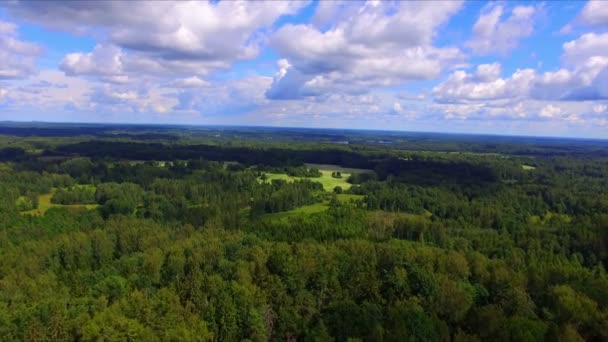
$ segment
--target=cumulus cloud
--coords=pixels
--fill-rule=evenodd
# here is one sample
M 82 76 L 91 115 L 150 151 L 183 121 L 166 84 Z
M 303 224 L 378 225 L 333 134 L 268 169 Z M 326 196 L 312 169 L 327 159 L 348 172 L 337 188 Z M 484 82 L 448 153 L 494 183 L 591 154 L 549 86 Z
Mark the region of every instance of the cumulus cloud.
M 363 94 L 334 93 L 316 97 L 308 97 L 297 101 L 289 100 L 275 100 L 269 101 L 254 109 L 245 117 L 253 122 L 262 122 L 267 125 L 279 125 L 316 127 L 344 127 L 345 120 L 354 124 L 350 127 L 368 128 L 397 127 L 405 122 L 415 118 L 414 108 L 407 101 L 397 100 L 392 95 L 381 92 L 370 92 Z M 400 105 L 401 111 L 396 113 L 395 107 L 398 111 Z
M 70 76 L 77 75 L 96 75 L 111 80 L 120 80 L 121 76 L 125 80 L 129 79 L 124 73 L 123 67 L 122 54 L 120 49 L 115 46 L 111 46 L 97 45 L 92 52 L 85 53 L 83 52 L 70 53 L 64 57 L 60 65 L 60 69 Z
M 484 64 L 478 65 L 476 70 L 475 77 L 478 81 L 483 82 L 489 82 L 497 80 L 500 76 L 501 72 L 501 65 L 498 63 L 493 63 L 491 64 Z
M 222 61 L 180 60 L 164 60 L 141 54 L 128 52 L 115 45 L 107 45 L 99 44 L 90 52 L 74 52 L 65 56 L 60 65 L 60 70 L 71 76 L 85 76 L 98 79 L 104 82 L 117 84 L 136 83 L 148 78 L 153 78 L 157 79 L 173 77 L 177 75 L 197 74 L 189 77 L 185 77 L 173 82 L 175 86 L 182 87 L 204 86 L 204 81 L 195 75 L 203 75 L 214 69 L 227 67 L 226 63 Z
M 577 19 L 581 23 L 591 27 L 604 28 L 608 27 L 608 4 L 606 1 L 592 0 L 587 2 L 585 6 Z
M 284 25 L 270 39 L 271 45 L 288 61 L 281 65 L 267 96 L 273 99 L 288 99 L 301 98 L 331 91 L 339 91 L 354 94 L 364 92 L 371 86 L 387 86 L 399 84 L 411 80 L 428 80 L 436 78 L 449 66 L 463 59 L 460 49 L 447 47 L 436 47 L 432 45 L 436 30 L 461 8 L 461 2 L 443 2 L 440 6 L 432 2 L 349 2 L 337 4 L 347 8 L 336 18 L 331 10 L 332 5 L 323 5 L 318 9 L 332 14 L 323 13 L 320 17 L 333 16 L 335 23 L 326 30 L 320 29 L 318 25 Z
M 433 88 L 434 103 L 429 111 L 440 114 L 447 119 L 473 120 L 478 119 L 522 119 L 562 121 L 570 123 L 599 125 L 606 122 L 606 100 L 608 100 L 608 49 L 605 43 L 607 36 L 603 34 L 587 33 L 576 39 L 563 43 L 562 66 L 554 71 L 540 72 L 533 69 L 521 69 L 506 77 L 501 76 L 500 65 L 496 63 L 477 66 L 476 70 L 471 71 L 457 70 L 450 74 L 447 79 Z
M 268 100 L 264 96 L 264 91 L 270 84 L 272 78 L 266 77 L 256 76 L 235 80 L 230 80 L 211 84 L 202 91 L 198 89 L 184 89 L 177 93 L 177 102 L 171 109 L 178 112 L 189 113 L 208 120 L 216 120 L 218 115 L 223 118 L 225 124 L 232 117 L 243 118 L 237 115 L 254 111 L 268 104 Z M 230 123 L 243 123 L 238 121 Z
M 599 34 L 593 33 L 587 33 L 575 40 L 570 41 L 563 44 L 564 53 L 561 60 L 568 66 L 575 66 L 590 59 L 591 57 L 604 56 L 608 57 L 608 33 Z
M 484 64 L 477 66 L 475 73 L 468 73 L 462 70 L 455 71 L 445 81 L 434 87 L 433 91 L 436 101 L 444 103 L 461 103 L 521 97 L 527 94 L 536 76 L 535 71 L 530 69 L 517 70 L 510 78 L 500 78 L 500 64 L 496 63 L 492 64 Z
M 570 34 L 578 33 L 581 37 L 564 42 L 560 66 L 546 71 L 531 69 L 511 69 L 512 61 L 508 65 L 484 59 L 482 65 L 466 64 L 472 55 L 496 55 L 503 58 L 533 34 L 536 20 L 543 11 L 543 6 L 520 6 L 506 2 L 492 3 L 471 18 L 472 35 L 463 40 L 460 32 L 441 32 L 462 6 L 461 2 L 350 1 L 321 1 L 310 5 L 316 11 L 307 23 L 308 15 L 280 18 L 298 12 L 307 2 L 268 1 L 264 2 L 234 1 L 145 1 L 54 1 L 36 2 L 15 0 L 1 4 L 7 17 L 92 38 L 97 42 L 94 48 L 70 51 L 61 61 L 58 70 L 42 70 L 36 75 L 35 58 L 42 52 L 40 48 L 19 38 L 15 25 L 0 21 L 0 98 L 4 110 L 15 105 L 15 113 L 25 112 L 21 108 L 32 108 L 31 113 L 50 113 L 56 108 L 62 108 L 77 120 L 148 122 L 179 122 L 322 126 L 376 128 L 409 128 L 422 123 L 427 131 L 451 119 L 445 127 L 466 129 L 466 121 L 476 120 L 480 125 L 498 120 L 549 125 L 555 122 L 601 124 L 608 125 L 608 33 L 604 33 L 604 2 L 589 2 L 577 18 L 570 22 Z M 268 55 L 279 54 L 274 77 L 268 70 Z M 273 52 L 257 59 L 262 48 L 273 48 Z M 580 34 L 582 28 L 593 28 L 595 33 Z M 1 79 L 16 78 L 6 83 Z
M 170 90 L 152 86 L 142 86 L 135 88 L 129 85 L 111 85 L 106 84 L 102 86 L 95 86 L 88 94 L 88 101 L 90 108 L 84 109 L 97 115 L 99 114 L 117 116 L 128 114 L 138 114 L 149 115 L 151 120 L 156 115 L 166 115 L 177 102 L 173 96 L 169 96 Z M 133 121 L 135 118 L 128 118 L 120 117 L 118 121 Z
M 505 78 L 499 78 L 500 68 L 499 64 L 485 65 L 478 65 L 476 73 L 470 73 L 460 70 L 453 72 L 445 81 L 434 87 L 433 93 L 437 102 L 450 103 L 461 103 L 513 98 L 531 98 L 541 100 L 566 101 L 586 101 L 608 99 L 608 34 L 598 34 L 590 33 L 563 44 L 564 52 L 562 58 L 563 67 L 553 71 L 539 73 L 532 69 L 518 70 L 509 77 Z
M 17 33 L 17 25 L 0 20 L 0 79 L 10 79 L 27 77 L 36 71 L 35 64 L 35 58 L 42 53 L 42 49 L 38 45 L 20 40 Z
M 208 87 L 211 85 L 209 82 L 202 79 L 196 76 L 192 76 L 187 78 L 178 79 L 170 83 L 169 86 L 179 88 L 195 88 Z
M 36 74 L 30 77 L 30 81 L 26 83 L 24 80 L 18 81 L 11 87 L 8 95 L 14 104 L 23 108 L 36 108 L 36 111 L 42 113 L 51 108 L 62 108 L 67 104 L 77 107 L 83 107 L 88 105 L 88 93 L 90 90 L 90 83 L 85 80 L 79 78 L 67 76 L 62 71 L 52 70 L 42 70 Z
M 604 113 L 608 111 L 608 105 L 604 104 L 593 105 L 593 111 L 596 113 Z
M 197 74 L 205 73 L 205 68 L 215 68 L 228 67 L 233 61 L 253 58 L 257 55 L 260 39 L 260 30 L 268 29 L 282 15 L 293 14 L 307 4 L 303 1 L 260 2 L 238 1 L 204 2 L 200 1 L 151 2 L 147 1 L 84 1 L 47 1 L 41 2 L 17 1 L 9 5 L 10 13 L 44 26 L 62 29 L 74 33 L 87 34 L 103 32 L 107 46 L 99 46 L 89 53 L 68 54 L 61 65 L 68 73 L 99 74 L 106 77 L 108 73 L 117 74 L 131 68 L 138 70 L 177 71 L 201 69 Z M 128 64 L 124 60 L 124 55 L 133 58 Z
M 517 6 L 513 8 L 510 15 L 505 17 L 505 10 L 503 6 L 491 4 L 485 7 L 473 27 L 473 38 L 464 44 L 471 49 L 477 55 L 506 54 L 517 47 L 521 39 L 528 37 L 532 34 L 534 26 L 534 16 L 537 12 L 539 8 L 532 6 Z
M 436 103 L 429 106 L 428 113 L 439 115 L 446 120 L 494 122 L 498 120 L 505 122 L 524 122 L 528 125 L 534 122 L 560 122 L 594 125 L 598 125 L 605 120 L 605 114 L 596 112 L 597 103 L 585 101 L 551 101 L 531 99 L 505 99 L 491 101 L 464 103 Z
M 401 113 L 405 110 L 404 109 L 400 103 L 396 102 L 393 105 L 393 111 L 396 113 Z
M 548 104 L 541 109 L 540 114 L 541 117 L 550 118 L 552 118 L 562 113 L 562 111 L 560 107 L 556 105 L 552 104 Z

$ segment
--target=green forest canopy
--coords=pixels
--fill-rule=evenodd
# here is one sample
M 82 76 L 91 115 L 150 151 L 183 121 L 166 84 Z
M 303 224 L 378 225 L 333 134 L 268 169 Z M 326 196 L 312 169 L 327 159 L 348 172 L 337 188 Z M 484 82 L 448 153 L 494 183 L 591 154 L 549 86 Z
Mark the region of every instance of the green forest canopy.
M 86 127 L 89 137 L 75 134 L 72 129 L 53 126 L 33 129 L 33 136 L 23 136 L 18 129 L 4 128 L 0 155 L 0 335 L 3 341 L 101 341 L 265 341 L 269 340 L 336 341 L 358 340 L 375 341 L 547 341 L 608 340 L 608 161 L 601 141 L 564 143 L 453 137 L 420 138 L 351 133 L 334 138 L 354 143 L 340 146 L 331 143 L 333 132 L 308 136 L 306 132 L 221 131 L 231 139 L 219 139 L 210 131 L 183 131 L 179 128 L 125 128 L 111 136 L 101 127 Z M 449 153 L 448 146 L 462 147 L 467 153 Z M 394 141 L 389 147 L 374 141 Z

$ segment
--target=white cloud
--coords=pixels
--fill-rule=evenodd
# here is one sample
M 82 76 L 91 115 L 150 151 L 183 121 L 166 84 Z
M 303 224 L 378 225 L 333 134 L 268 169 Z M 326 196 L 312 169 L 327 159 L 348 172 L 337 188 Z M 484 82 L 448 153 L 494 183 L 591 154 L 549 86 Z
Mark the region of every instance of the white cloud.
M 534 26 L 534 15 L 538 12 L 538 8 L 533 6 L 515 6 L 508 17 L 501 21 L 505 11 L 503 5 L 498 5 L 490 4 L 484 8 L 473 28 L 473 38 L 465 44 L 476 54 L 480 55 L 501 54 L 505 54 L 511 51 L 517 47 L 521 39 L 528 37 L 532 34 Z
M 559 101 L 561 102 L 530 99 L 521 99 L 517 100 L 506 99 L 500 100 L 466 103 L 451 103 L 447 104 L 437 103 L 431 105 L 427 111 L 440 115 L 445 119 L 452 120 L 462 120 L 486 122 L 525 122 L 528 126 L 535 122 L 550 122 L 554 123 L 563 122 L 569 125 L 574 123 L 589 126 L 598 125 L 604 118 L 601 113 L 595 112 L 596 106 L 593 102 L 571 101 Z
M 109 92 L 108 95 L 111 98 L 119 100 L 128 100 L 126 101 L 134 100 L 138 99 L 138 95 L 134 91 L 130 91 L 120 92 L 115 91 L 113 92 Z
M 308 3 L 303 1 L 268 1 L 264 2 L 234 1 L 207 2 L 197 1 L 163 1 L 159 2 L 139 1 L 92 1 L 79 2 L 47 1 L 43 2 L 17 1 L 8 5 L 11 14 L 45 26 L 62 29 L 74 33 L 98 34 L 104 32 L 103 38 L 108 48 L 102 46 L 89 53 L 77 53 L 66 56 L 63 65 L 67 72 L 90 74 L 98 73 L 102 75 L 115 74 L 128 68 L 162 71 L 179 72 L 200 68 L 226 68 L 234 61 L 253 58 L 257 55 L 262 31 L 269 28 L 282 15 L 295 13 Z M 126 62 L 123 55 L 131 56 L 132 61 Z M 195 74 L 207 73 L 206 69 Z
M 177 93 L 177 102 L 172 108 L 172 110 L 192 113 L 204 117 L 223 115 L 229 116 L 235 113 L 241 113 L 251 111 L 269 102 L 264 96 L 264 90 L 271 84 L 271 77 L 256 77 L 249 77 L 238 80 L 232 80 L 214 83 L 205 88 L 204 92 L 197 89 L 184 89 Z
M 497 80 L 500 76 L 501 72 L 501 65 L 498 63 L 494 63 L 490 64 L 484 64 L 478 65 L 475 75 L 476 79 L 482 82 L 488 82 Z
M 9 79 L 26 77 L 32 74 L 36 71 L 35 62 L 35 58 L 41 54 L 42 50 L 38 45 L 20 40 L 17 33 L 17 25 L 0 20 L 0 79 Z
M 540 112 L 540 116 L 546 118 L 552 118 L 562 113 L 562 111 L 560 107 L 552 104 L 548 104 L 542 108 Z
M 604 104 L 593 105 L 593 111 L 596 113 L 605 113 L 608 109 L 608 105 Z
M 165 60 L 142 54 L 132 53 L 113 45 L 97 45 L 93 51 L 87 53 L 83 52 L 70 53 L 64 57 L 59 68 L 69 75 L 80 75 L 96 77 L 105 82 L 114 83 L 127 83 L 134 80 L 149 77 L 160 78 L 191 74 L 204 75 L 215 69 L 228 67 L 228 64 L 222 61 L 180 60 Z
M 395 113 L 400 113 L 404 110 L 401 104 L 397 102 L 396 101 L 393 105 L 393 111 L 397 112 Z
M 514 74 L 507 78 L 500 78 L 500 65 L 496 64 L 486 65 L 478 65 L 476 73 L 472 74 L 461 71 L 454 72 L 445 81 L 434 87 L 433 93 L 437 101 L 447 103 L 460 103 L 515 98 L 530 98 L 542 100 L 567 101 L 584 101 L 608 99 L 608 34 L 601 34 L 587 33 L 576 39 L 563 44 L 562 68 L 538 74 L 534 69 L 517 70 Z
M 454 72 L 443 82 L 433 88 L 434 103 L 429 111 L 437 113 L 448 119 L 471 120 L 509 120 L 520 119 L 555 122 L 559 121 L 569 124 L 600 126 L 605 120 L 606 105 L 605 101 L 608 97 L 608 50 L 604 44 L 607 37 L 603 34 L 587 33 L 576 39 L 563 44 L 562 67 L 555 70 L 541 73 L 533 69 L 518 70 L 508 77 L 500 77 L 500 64 L 480 65 L 472 73 L 460 70 Z
M 97 75 L 103 77 L 125 77 L 123 67 L 122 54 L 120 48 L 112 46 L 97 45 L 92 52 L 85 53 L 79 52 L 75 53 L 71 53 L 65 56 L 60 65 L 60 69 L 64 71 L 68 75 Z
M 318 11 L 328 11 L 318 15 L 323 18 L 327 16 L 334 17 L 335 23 L 325 31 L 312 25 L 284 25 L 270 38 L 271 45 L 289 62 L 289 66 L 280 66 L 272 86 L 267 93 L 269 98 L 279 99 L 296 98 L 311 96 L 330 91 L 337 91 L 354 94 L 365 92 L 371 86 L 387 86 L 399 84 L 411 80 L 427 80 L 437 78 L 445 68 L 464 58 L 459 49 L 446 47 L 439 48 L 432 45 L 437 29 L 459 10 L 461 3 L 452 1 L 439 4 L 431 2 L 367 2 L 363 5 L 359 2 L 340 3 L 339 6 L 347 7 L 342 14 L 335 16 L 333 5 L 322 5 Z
M 601 56 L 608 57 L 608 33 L 601 34 L 591 33 L 587 33 L 575 40 L 570 41 L 563 44 L 564 55 L 562 57 L 562 61 L 568 66 L 576 66 L 587 61 L 591 58 L 597 56 Z
M 282 15 L 295 13 L 308 3 L 275 1 L 261 2 L 230 1 L 208 2 L 162 1 L 29 2 L 17 0 L 4 4 L 7 16 L 93 38 L 98 43 L 92 50 L 74 51 L 63 58 L 59 71 L 43 70 L 36 76 L 35 59 L 42 49 L 19 38 L 15 25 L 0 21 L 0 77 L 18 77 L 0 85 L 3 113 L 39 113 L 38 119 L 50 116 L 58 108 L 80 121 L 176 122 L 287 125 L 408 129 L 425 125 L 426 130 L 460 127 L 466 131 L 467 122 L 475 121 L 478 129 L 494 124 L 494 132 L 502 132 L 507 122 L 530 123 L 531 128 L 560 122 L 564 125 L 608 125 L 608 34 L 601 30 L 603 4 L 589 2 L 577 20 L 571 22 L 569 34 L 581 32 L 581 26 L 600 28 L 564 43 L 560 66 L 546 72 L 529 68 L 514 70 L 491 60 L 480 65 L 465 65 L 470 54 L 505 56 L 533 34 L 535 22 L 543 10 L 543 6 L 517 6 L 507 2 L 492 3 L 471 20 L 472 36 L 463 40 L 460 32 L 441 32 L 461 6 L 461 2 L 339 1 L 320 1 L 311 6 L 317 10 L 309 23 L 300 23 L 307 15 L 278 20 Z M 269 77 L 267 54 L 262 58 L 230 68 L 236 62 L 254 58 L 268 44 L 279 56 L 274 77 Z M 530 56 L 532 65 L 554 64 L 537 49 Z M 56 51 L 52 51 L 45 63 L 56 58 Z
M 196 76 L 192 76 L 187 78 L 178 79 L 170 83 L 169 86 L 179 88 L 195 88 L 208 87 L 212 85 L 209 82 L 202 79 Z
M 86 107 L 88 104 L 88 93 L 90 90 L 90 82 L 79 78 L 67 76 L 62 72 L 55 70 L 42 70 L 38 73 L 30 77 L 31 81 L 21 80 L 16 80 L 12 82 L 12 86 L 7 95 L 11 99 L 14 106 L 18 106 L 22 108 L 34 108 L 38 111 L 45 111 L 51 108 L 62 108 L 67 105 L 79 107 Z
M 588 1 L 579 16 L 578 21 L 586 25 L 593 27 L 608 27 L 608 4 L 606 1 L 592 0 L 593 1 Z
M 445 81 L 433 88 L 433 94 L 437 101 L 447 103 L 471 102 L 510 98 L 518 98 L 526 95 L 535 77 L 535 71 L 530 69 L 517 70 L 511 77 L 506 79 L 500 78 L 500 63 L 478 65 L 476 73 L 470 74 L 461 70 L 453 72 Z

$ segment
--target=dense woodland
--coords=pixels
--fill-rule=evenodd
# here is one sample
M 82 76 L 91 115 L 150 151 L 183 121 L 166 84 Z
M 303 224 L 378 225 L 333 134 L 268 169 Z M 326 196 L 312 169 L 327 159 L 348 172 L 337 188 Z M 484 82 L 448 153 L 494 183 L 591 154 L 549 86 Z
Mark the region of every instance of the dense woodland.
M 608 142 L 596 141 L 566 141 L 481 137 L 380 135 L 315 131 L 279 132 L 264 130 L 111 127 L 35 126 L 28 128 L 7 125 L 0 133 L 0 240 L 0 335 L 2 341 L 525 341 L 608 341 Z M 343 179 L 351 186 L 327 191 L 319 181 L 322 172 L 304 163 L 359 168 L 362 172 L 331 170 L 332 179 Z M 285 174 L 298 180 L 267 179 L 268 174 Z M 305 211 L 313 206 L 324 209 L 313 213 Z

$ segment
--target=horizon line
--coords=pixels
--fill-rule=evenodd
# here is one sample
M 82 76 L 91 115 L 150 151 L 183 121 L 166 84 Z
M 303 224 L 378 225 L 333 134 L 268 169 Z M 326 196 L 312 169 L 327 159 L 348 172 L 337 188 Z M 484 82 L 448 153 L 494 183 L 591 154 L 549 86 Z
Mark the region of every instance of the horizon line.
M 426 131 L 390 129 L 360 128 L 313 127 L 297 126 L 267 125 L 262 125 L 248 124 L 244 125 L 234 124 L 199 124 L 177 123 L 157 123 L 113 122 L 53 121 L 29 120 L 30 121 L 8 120 L 0 120 L 0 125 L 7 123 L 24 124 L 44 124 L 59 125 L 63 124 L 70 125 L 95 125 L 100 126 L 104 125 L 145 126 L 160 126 L 187 127 L 221 127 L 244 128 L 301 129 L 310 130 L 341 130 L 359 132 L 376 132 L 399 133 L 429 134 L 444 135 L 483 136 L 488 137 L 540 139 L 564 139 L 575 140 L 598 141 L 608 141 L 608 137 L 605 138 L 599 137 L 562 136 L 556 135 L 536 135 L 514 134 L 486 133 L 458 132 Z

